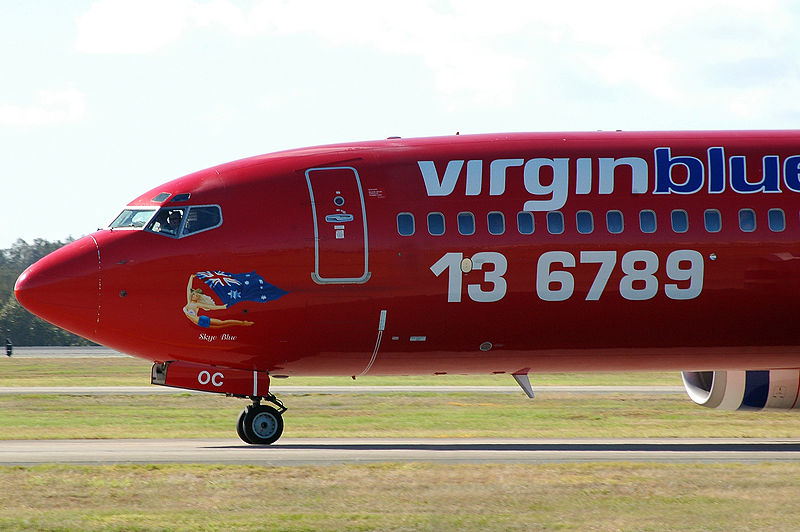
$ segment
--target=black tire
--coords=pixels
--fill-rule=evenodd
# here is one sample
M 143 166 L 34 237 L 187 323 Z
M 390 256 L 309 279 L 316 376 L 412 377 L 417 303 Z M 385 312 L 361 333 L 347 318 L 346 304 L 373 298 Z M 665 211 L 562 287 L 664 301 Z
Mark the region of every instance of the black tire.
M 245 437 L 243 440 L 249 443 L 254 444 L 268 445 L 273 443 L 279 439 L 283 431 L 284 425 L 281 413 L 273 407 L 266 405 L 252 405 L 244 409 L 242 426 Z
M 247 436 L 244 430 L 244 423 L 245 417 L 250 407 L 248 406 L 243 409 L 240 413 L 237 419 L 236 428 L 237 433 L 241 440 L 248 444 L 252 444 L 255 442 L 250 441 Z

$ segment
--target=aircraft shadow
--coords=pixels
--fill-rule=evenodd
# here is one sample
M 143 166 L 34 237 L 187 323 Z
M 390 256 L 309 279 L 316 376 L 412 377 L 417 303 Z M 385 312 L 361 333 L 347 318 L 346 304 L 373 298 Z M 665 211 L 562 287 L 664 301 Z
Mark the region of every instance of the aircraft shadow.
M 800 452 L 800 442 L 780 442 L 736 443 L 726 442 L 722 443 L 644 442 L 614 443 L 490 443 L 400 443 L 383 442 L 375 443 L 340 444 L 302 443 L 263 445 L 246 445 L 220 446 L 212 448 L 254 448 L 292 450 L 321 450 L 388 451 L 403 450 L 452 452 L 453 451 L 480 451 L 503 452 L 566 451 L 608 452 L 619 451 L 654 452 Z

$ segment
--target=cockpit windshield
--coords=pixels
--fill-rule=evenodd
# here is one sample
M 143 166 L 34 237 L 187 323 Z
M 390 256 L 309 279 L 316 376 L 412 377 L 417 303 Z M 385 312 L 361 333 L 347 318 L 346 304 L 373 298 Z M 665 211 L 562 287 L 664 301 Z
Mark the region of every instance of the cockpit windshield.
M 221 208 L 217 205 L 205 205 L 201 206 L 181 207 L 167 207 L 160 209 L 156 215 L 145 229 L 146 231 L 177 238 L 219 227 L 222 223 Z
M 219 227 L 222 223 L 221 208 L 217 205 L 202 205 L 200 206 L 176 207 L 165 207 L 158 210 L 151 208 L 127 208 L 109 225 L 109 229 L 143 229 L 148 232 L 156 233 L 174 238 L 179 238 Z
M 182 235 L 186 235 L 195 233 L 218 227 L 222 223 L 220 207 L 215 205 L 205 206 L 190 207 L 183 228 Z
M 124 209 L 108 227 L 112 229 L 123 228 L 142 228 L 149 222 L 156 210 L 154 209 Z
M 160 210 L 156 216 L 146 228 L 147 231 L 175 237 L 178 236 L 182 224 L 185 208 L 177 208 L 167 209 L 165 208 Z

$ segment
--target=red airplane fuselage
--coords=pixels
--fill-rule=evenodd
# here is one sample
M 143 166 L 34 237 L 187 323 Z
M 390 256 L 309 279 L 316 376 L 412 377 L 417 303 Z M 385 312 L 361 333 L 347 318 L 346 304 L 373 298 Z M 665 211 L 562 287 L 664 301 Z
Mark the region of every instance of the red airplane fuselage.
M 179 238 L 135 227 L 101 230 L 66 247 L 26 271 L 16 289 L 22 303 L 56 324 L 99 343 L 154 361 L 180 360 L 289 375 L 348 375 L 371 374 L 464 373 L 633 369 L 759 369 L 797 367 L 800 360 L 800 330 L 794 322 L 800 308 L 800 190 L 791 189 L 797 183 L 800 132 L 755 133 L 626 133 L 485 135 L 411 140 L 392 140 L 282 152 L 223 165 L 174 180 L 139 197 L 129 205 L 151 209 L 214 205 L 221 209 L 221 225 Z M 226 308 L 201 312 L 232 325 L 202 327 L 184 313 L 189 275 L 202 272 L 253 272 L 287 294 L 269 302 L 244 301 Z M 768 217 L 778 208 L 785 214 L 784 228 L 770 228 Z M 754 213 L 755 227 L 740 227 L 741 210 Z M 706 228 L 706 211 L 718 211 L 719 227 Z M 413 234 L 401 235 L 398 226 L 413 222 Z
M 800 367 L 800 221 L 800 132 L 580 133 L 483 135 L 389 140 L 293 150 L 251 158 L 204 170 L 162 185 L 134 200 L 113 226 L 74 242 L 34 265 L 20 277 L 15 292 L 24 306 L 63 328 L 120 351 L 159 362 L 176 361 L 279 375 L 518 374 L 541 371 L 645 370 L 763 370 Z

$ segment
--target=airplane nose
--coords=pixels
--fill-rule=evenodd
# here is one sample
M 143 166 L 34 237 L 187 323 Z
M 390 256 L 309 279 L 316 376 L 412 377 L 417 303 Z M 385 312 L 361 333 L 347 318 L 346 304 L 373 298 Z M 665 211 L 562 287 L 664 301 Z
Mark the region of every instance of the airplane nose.
M 91 337 L 96 334 L 99 323 L 99 300 L 101 285 L 101 268 L 99 247 L 93 236 L 88 236 L 67 245 L 48 255 L 32 265 L 21 274 L 17 280 L 14 289 L 16 298 L 22 306 L 34 314 L 58 326 L 84 337 Z

